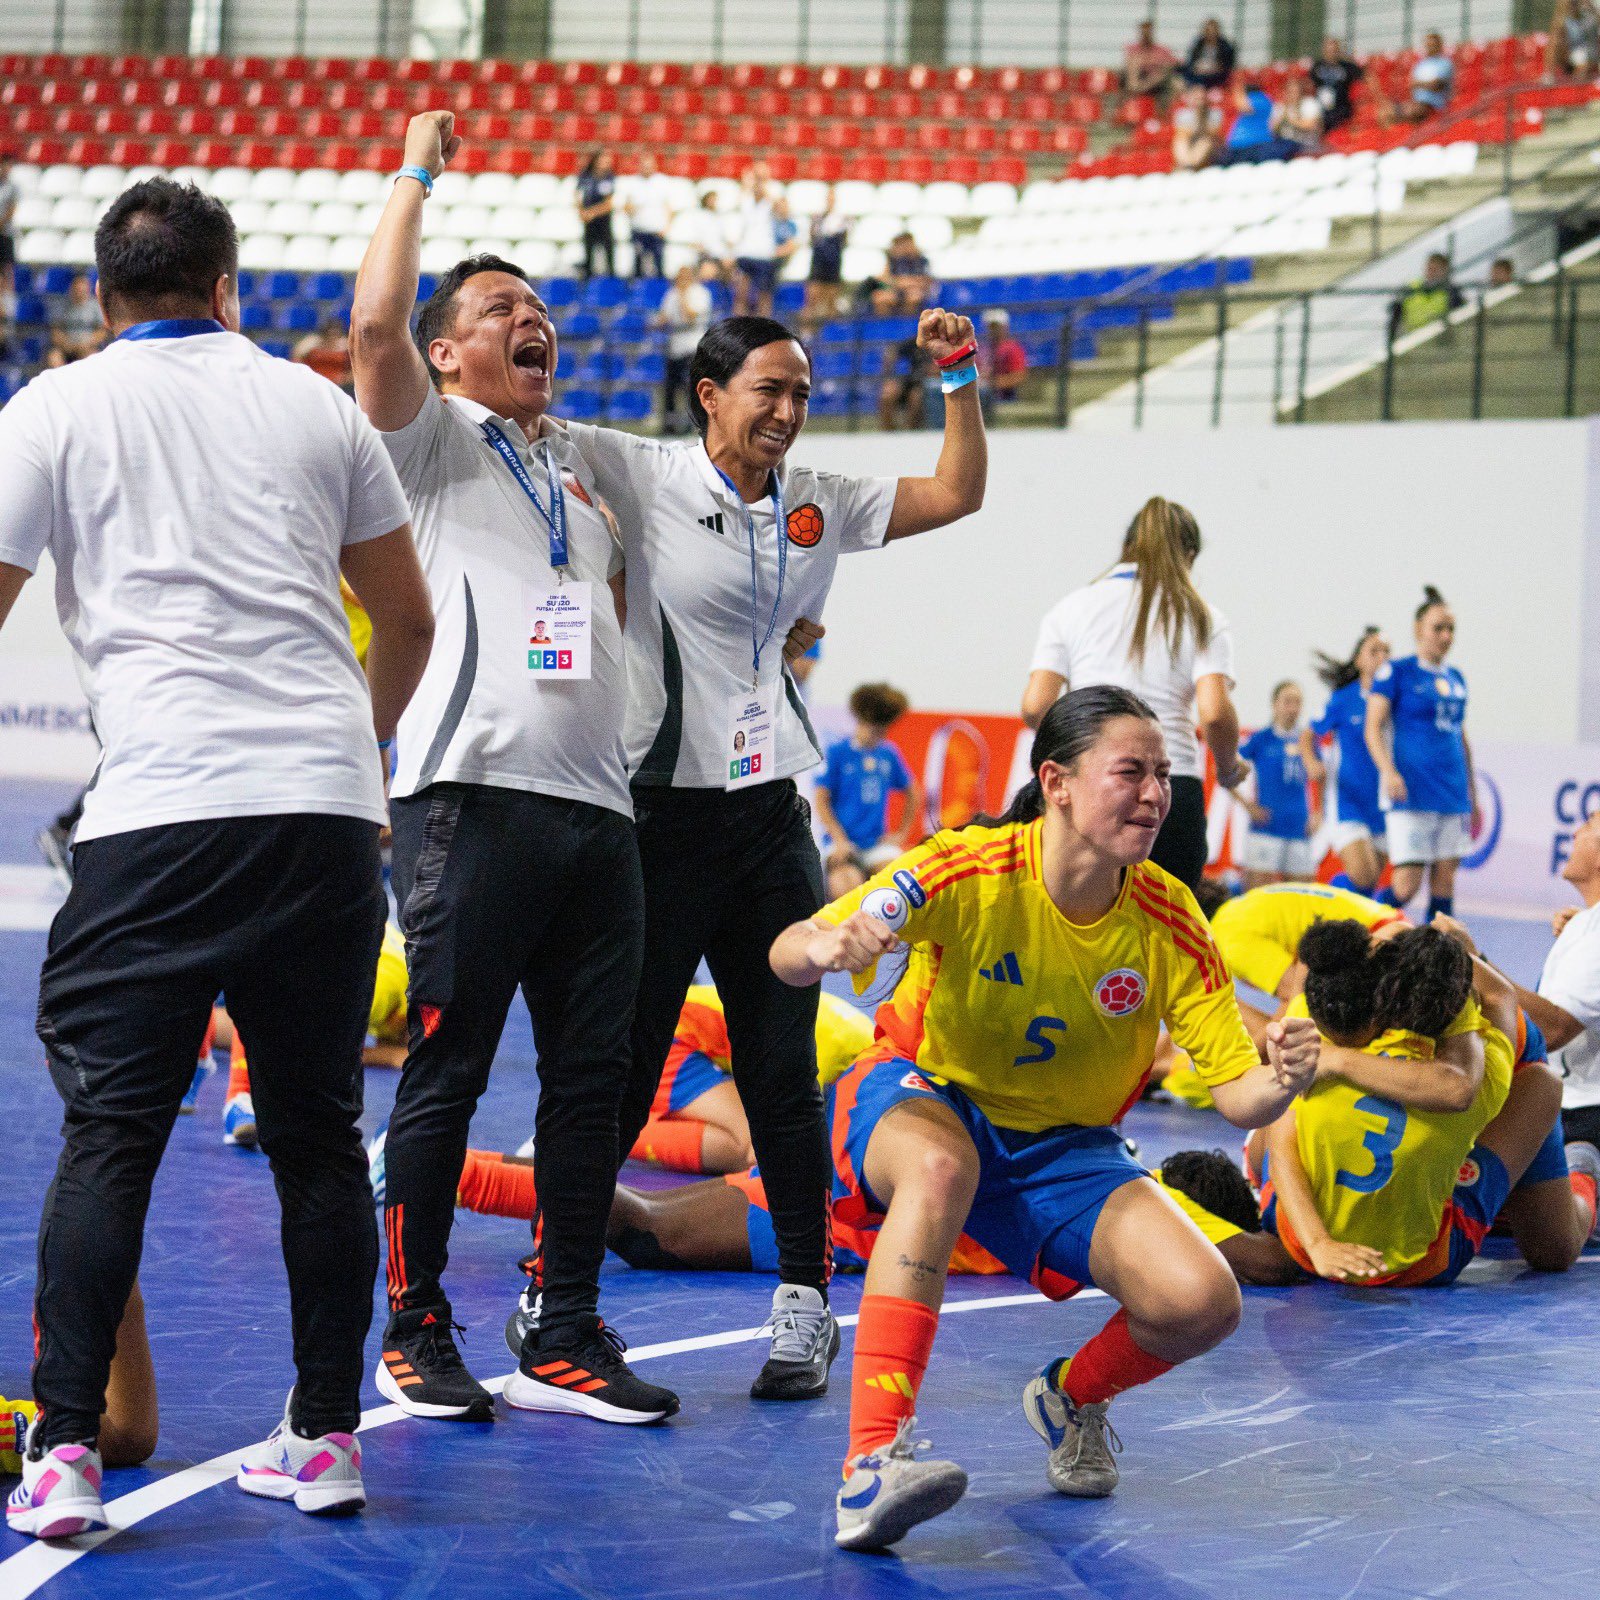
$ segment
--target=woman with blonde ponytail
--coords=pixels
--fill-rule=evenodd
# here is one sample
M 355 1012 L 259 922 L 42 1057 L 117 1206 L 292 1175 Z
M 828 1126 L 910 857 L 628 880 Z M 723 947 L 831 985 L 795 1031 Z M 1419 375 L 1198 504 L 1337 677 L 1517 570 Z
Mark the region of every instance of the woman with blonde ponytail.
M 1125 534 L 1119 563 L 1097 581 L 1068 595 L 1043 618 L 1022 708 L 1023 719 L 1034 729 L 1062 692 L 1104 683 L 1132 690 L 1156 712 L 1172 763 L 1172 806 L 1150 858 L 1192 888 L 1201 878 L 1207 856 L 1202 754 L 1194 732 L 1197 722 L 1225 787 L 1235 788 L 1250 769 L 1238 756 L 1239 721 L 1229 695 L 1233 685 L 1233 647 L 1229 623 L 1197 592 L 1190 571 L 1203 546 L 1198 522 L 1187 508 L 1155 495 L 1137 513 Z

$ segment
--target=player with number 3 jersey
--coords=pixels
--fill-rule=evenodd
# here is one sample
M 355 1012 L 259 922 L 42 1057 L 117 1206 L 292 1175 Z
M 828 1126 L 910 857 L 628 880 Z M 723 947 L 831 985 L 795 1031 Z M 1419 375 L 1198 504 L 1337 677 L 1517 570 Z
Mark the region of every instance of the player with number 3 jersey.
M 846 969 L 868 984 L 899 941 L 911 951 L 895 993 L 878 1011 L 878 1041 L 838 1084 L 833 1149 L 836 1220 L 878 1226 L 856 1335 L 847 1477 L 837 1499 L 837 1542 L 848 1548 L 881 1548 L 960 1499 L 967 1477 L 956 1463 L 917 1460 L 911 1442 L 917 1391 L 930 1356 L 951 1248 L 962 1232 L 1057 1299 L 1095 1282 L 1122 1307 L 1076 1355 L 1051 1362 L 1024 1392 L 1025 1417 L 1050 1447 L 1049 1480 L 1064 1495 L 1109 1495 L 1117 1479 L 1106 1409 L 1113 1396 L 1215 1346 L 1236 1326 L 1238 1290 L 1220 1254 L 1131 1157 L 1113 1125 L 1147 1077 L 1162 1021 L 1195 1059 L 1224 1115 L 1245 1128 L 1273 1121 L 1314 1073 L 1318 1040 L 1307 1020 L 1270 1027 L 1264 1065 L 1244 1028 L 1227 974 L 1191 892 L 1146 859 L 1170 804 L 1169 764 L 1155 714 L 1129 690 L 1102 685 L 1068 693 L 1046 711 L 1032 750 L 1033 777 L 998 824 L 941 833 L 776 940 L 770 960 L 779 977 L 797 986 Z

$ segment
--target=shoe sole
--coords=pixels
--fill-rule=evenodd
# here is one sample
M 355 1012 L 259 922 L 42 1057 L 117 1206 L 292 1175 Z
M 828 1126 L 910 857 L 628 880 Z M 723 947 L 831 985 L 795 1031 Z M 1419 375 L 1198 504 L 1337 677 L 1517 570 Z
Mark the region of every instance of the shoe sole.
M 236 1475 L 236 1484 L 243 1491 L 254 1496 L 279 1501 L 293 1501 L 297 1509 L 309 1515 L 333 1516 L 354 1514 L 365 1506 L 366 1499 L 363 1485 L 345 1482 L 332 1485 L 304 1485 L 279 1473 L 251 1474 L 241 1468 Z
M 7 1511 L 7 1525 L 12 1532 L 42 1539 L 62 1539 L 104 1529 L 109 1526 L 102 1503 L 97 1499 L 78 1498 L 26 1511 L 20 1514 Z
M 842 1338 L 838 1323 L 834 1322 L 830 1350 L 820 1378 L 820 1382 L 811 1387 L 792 1390 L 762 1389 L 762 1380 L 759 1374 L 750 1391 L 750 1397 L 755 1400 L 786 1402 L 822 1398 L 828 1391 L 831 1366 L 841 1350 Z
M 948 1470 L 921 1480 L 915 1491 L 899 1495 L 878 1509 L 863 1522 L 850 1529 L 837 1531 L 836 1545 L 846 1549 L 866 1550 L 887 1548 L 900 1540 L 914 1527 L 952 1508 L 964 1495 L 968 1486 L 968 1476 L 964 1469 L 951 1463 Z
M 493 1419 L 493 1397 L 486 1392 L 481 1400 L 476 1400 L 464 1405 L 444 1405 L 410 1399 L 389 1372 L 386 1365 L 380 1362 L 375 1374 L 375 1384 L 380 1394 L 411 1416 L 425 1419 L 485 1421 Z
M 256 1127 L 252 1125 L 247 1129 L 242 1129 L 232 1132 L 224 1131 L 224 1142 L 225 1146 L 254 1150 L 258 1148 L 259 1141 Z
M 675 1414 L 676 1407 L 645 1412 L 617 1407 L 590 1395 L 577 1394 L 530 1379 L 518 1372 L 508 1379 L 502 1392 L 503 1399 L 515 1409 L 582 1415 L 606 1422 L 628 1425 L 655 1423 Z

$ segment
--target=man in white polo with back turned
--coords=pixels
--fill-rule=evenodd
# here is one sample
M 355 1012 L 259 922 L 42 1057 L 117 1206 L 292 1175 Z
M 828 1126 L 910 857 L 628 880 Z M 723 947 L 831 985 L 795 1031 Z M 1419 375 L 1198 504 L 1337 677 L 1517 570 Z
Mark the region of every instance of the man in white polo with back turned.
M 41 1217 L 35 1304 L 37 1414 L 6 1517 L 13 1531 L 50 1539 L 105 1526 L 96 1438 L 119 1323 L 136 1275 L 151 1187 L 219 991 L 249 1048 L 259 1135 L 280 1195 L 297 1377 L 278 1429 L 240 1465 L 239 1487 L 314 1512 L 350 1511 L 365 1503 L 355 1431 L 378 1247 L 360 1139 L 361 1055 L 385 914 L 378 840 L 385 816 L 380 752 L 423 673 L 434 624 L 399 482 L 378 438 L 347 397 L 305 368 L 270 358 L 238 334 L 237 237 L 227 209 L 192 186 L 152 178 L 114 200 L 95 234 L 99 292 L 114 342 L 85 360 L 37 378 L 0 413 L 0 623 L 47 548 L 55 561 L 57 606 L 103 748 L 78 827 L 72 891 L 50 930 L 36 1025 L 65 1108 L 64 1148 Z M 341 570 L 373 622 L 366 679 L 356 661 L 340 599 Z
M 450 113 L 428 112 L 411 119 L 403 165 L 360 269 L 351 318 L 357 400 L 380 431 L 408 494 L 438 619 L 438 639 L 425 681 L 401 725 L 392 797 L 394 882 L 408 954 L 410 1039 L 384 1152 L 389 1317 L 376 1378 L 380 1392 L 416 1417 L 486 1419 L 493 1403 L 456 1348 L 442 1279 L 471 1116 L 485 1087 L 511 1002 L 520 986 L 532 1018 L 539 1068 L 529 1326 L 518 1339 L 519 1366 L 502 1391 L 510 1405 L 641 1424 L 673 1414 L 677 1396 L 634 1376 L 598 1312 L 599 1276 L 617 1166 L 618 1118 L 643 947 L 643 893 L 622 739 L 626 689 L 620 610 L 621 555 L 589 471 L 564 437 L 532 444 L 549 401 L 558 349 L 547 311 L 519 267 L 494 257 L 470 257 L 446 273 L 412 327 L 426 196 L 458 144 Z

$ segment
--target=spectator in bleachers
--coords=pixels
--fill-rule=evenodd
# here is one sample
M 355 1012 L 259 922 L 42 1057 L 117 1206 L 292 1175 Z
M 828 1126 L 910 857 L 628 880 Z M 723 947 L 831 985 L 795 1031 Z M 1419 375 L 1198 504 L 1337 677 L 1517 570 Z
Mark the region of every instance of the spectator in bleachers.
M 731 221 L 719 211 L 719 196 L 715 190 L 707 190 L 701 197 L 699 208 L 690 214 L 684 242 L 696 251 L 699 276 L 704 282 L 727 281 L 731 267 Z
M 865 279 L 857 291 L 857 303 L 879 317 L 916 316 L 927 302 L 933 287 L 930 265 L 910 231 L 896 235 L 888 246 L 883 274 Z
M 932 360 L 912 336 L 895 345 L 890 371 L 879 392 L 879 423 L 882 431 L 916 430 L 926 426 L 927 404 L 923 390 L 931 383 L 936 385 L 938 376 Z
M 1353 92 L 1355 85 L 1365 79 L 1365 69 L 1357 62 L 1346 56 L 1342 43 L 1338 38 L 1330 36 L 1324 40 L 1321 56 L 1310 68 L 1309 76 L 1322 110 L 1323 132 L 1330 133 L 1349 122 L 1354 115 Z
M 1546 73 L 1549 78 L 1594 79 L 1600 72 L 1600 12 L 1592 0 L 1558 0 L 1549 26 L 1546 56 Z
M 687 395 L 689 374 L 696 346 L 711 324 L 713 307 L 709 288 L 698 277 L 694 267 L 683 265 L 678 271 L 652 322 L 653 326 L 666 330 L 668 339 L 662 399 L 663 420 L 662 429 L 665 433 L 688 433 L 694 431 L 689 417 L 677 407 L 679 400 Z
M 1487 281 L 1487 288 L 1491 290 L 1509 286 L 1515 282 L 1515 273 L 1514 264 L 1511 258 L 1502 256 L 1492 261 Z
M 1210 18 L 1204 24 L 1191 45 L 1180 75 L 1187 84 L 1212 90 L 1225 88 L 1232 76 L 1236 60 L 1236 47 L 1223 33 L 1218 19 Z
M 615 276 L 615 251 L 614 218 L 616 180 L 614 161 L 608 151 L 598 150 L 590 154 L 578 175 L 577 186 L 579 216 L 583 226 L 583 256 L 581 274 L 586 280 L 594 275 L 596 259 L 601 260 L 606 275 Z
M 1211 164 L 1217 152 L 1223 117 L 1219 108 L 1213 105 L 1207 90 L 1191 86 L 1185 88 L 1173 113 L 1172 155 L 1175 168 L 1181 171 L 1197 171 Z
M 1298 74 L 1288 79 L 1274 129 L 1277 137 L 1295 147 L 1294 154 L 1313 154 L 1322 142 L 1325 126 L 1321 103 L 1308 78 Z
M 1028 368 L 1026 350 L 1011 333 L 1009 313 L 1002 308 L 994 308 L 984 313 L 982 320 L 982 338 L 979 355 L 979 367 L 983 382 L 983 399 L 998 406 L 1018 399 Z
M 1278 132 L 1283 112 L 1265 90 L 1241 77 L 1234 89 L 1234 120 L 1225 138 L 1224 146 L 1215 159 L 1218 166 L 1250 164 L 1287 159 L 1302 152 L 1299 146 Z
M 653 152 L 646 151 L 641 157 L 639 174 L 629 187 L 626 208 L 630 221 L 634 257 L 633 274 L 635 278 L 664 276 L 664 254 L 665 238 L 673 217 L 671 179 L 661 172 L 658 159 Z
M 1388 120 L 1419 123 L 1443 112 L 1448 105 L 1454 90 L 1455 66 L 1439 32 L 1430 32 L 1425 36 L 1424 53 L 1412 69 L 1408 99 L 1392 109 Z
M 70 282 L 65 303 L 53 318 L 50 331 L 51 346 L 60 351 L 68 362 L 80 359 L 92 354 L 104 345 L 107 335 L 104 319 L 87 273 L 78 273 Z
M 843 255 L 848 239 L 849 221 L 838 209 L 835 185 L 829 184 L 823 210 L 811 219 L 810 230 L 811 257 L 806 286 L 805 316 L 819 320 L 837 310 L 843 273 Z
M 1449 257 L 1441 252 L 1433 252 L 1428 256 L 1422 278 L 1414 282 L 1390 304 L 1390 336 L 1394 337 L 1420 329 L 1441 320 L 1464 303 L 1463 293 L 1452 281 Z
M 773 226 L 775 250 L 775 279 L 781 277 L 800 247 L 799 226 L 792 216 L 787 199 L 781 196 L 773 201 Z
M 735 314 L 771 316 L 778 268 L 775 206 L 776 196 L 766 162 L 756 161 L 741 178 L 741 197 L 734 245 L 735 283 Z
M 352 366 L 348 333 L 342 321 L 334 316 L 324 321 L 320 328 L 299 341 L 293 350 L 293 359 L 311 369 L 348 392 L 353 392 Z
M 1139 22 L 1135 40 L 1125 48 L 1121 87 L 1128 96 L 1162 96 L 1170 89 L 1178 60 L 1174 52 L 1155 41 L 1153 21 L 1147 20 Z

